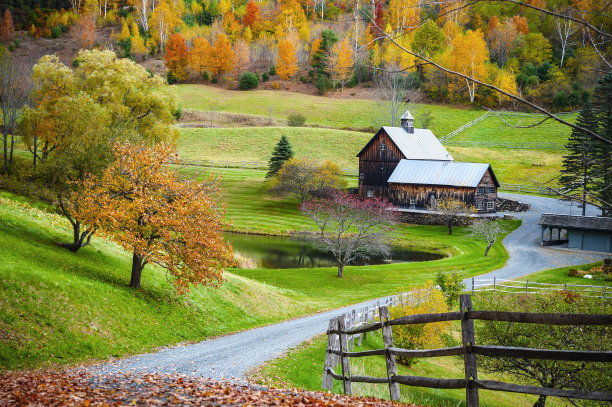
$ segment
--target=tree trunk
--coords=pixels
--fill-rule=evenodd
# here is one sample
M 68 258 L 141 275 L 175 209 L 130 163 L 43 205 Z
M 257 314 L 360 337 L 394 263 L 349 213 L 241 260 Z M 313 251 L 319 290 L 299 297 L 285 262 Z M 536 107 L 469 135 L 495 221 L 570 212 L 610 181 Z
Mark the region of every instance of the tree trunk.
M 452 235 L 452 229 L 453 223 L 452 218 L 450 221 L 449 219 L 447 226 L 448 224 L 448 229 L 449 235 Z
M 147 262 L 145 257 L 138 254 L 134 251 L 133 255 L 132 268 L 130 287 L 140 288 L 140 284 L 142 271 Z
M 3 159 L 4 157 L 3 166 L 3 172 L 4 174 L 8 174 L 8 149 L 7 142 L 8 144 L 8 139 L 7 135 L 3 135 Z
M 338 267 L 338 273 L 337 277 L 340 278 L 344 277 L 343 276 L 343 274 L 344 264 L 339 264 Z
M 88 229 L 81 233 L 80 229 L 81 223 L 75 220 L 76 221 L 71 222 L 73 227 L 73 243 L 60 243 L 59 245 L 66 248 L 71 251 L 75 253 L 82 247 L 84 247 L 90 244 L 91 237 L 92 237 L 95 231 L 91 231 Z
M 546 401 L 546 397 L 548 396 L 539 396 L 538 400 L 536 402 L 533 407 L 545 407 Z
M 488 255 L 488 253 L 490 249 L 492 246 L 492 244 L 488 244 L 486 249 L 485 252 L 485 257 L 489 256 Z

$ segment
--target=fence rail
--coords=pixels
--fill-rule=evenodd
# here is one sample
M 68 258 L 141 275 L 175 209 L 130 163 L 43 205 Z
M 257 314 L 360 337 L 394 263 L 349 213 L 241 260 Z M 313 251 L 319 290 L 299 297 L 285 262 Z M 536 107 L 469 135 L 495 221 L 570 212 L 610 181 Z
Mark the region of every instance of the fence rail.
M 266 162 L 240 160 L 242 161 L 220 160 L 199 160 L 179 159 L 180 165 L 191 166 L 209 167 L 216 168 L 240 168 L 262 170 L 268 170 L 268 163 Z M 346 176 L 357 177 L 358 175 L 358 170 L 356 169 L 341 168 L 340 170 L 342 174 Z
M 477 292 L 497 292 L 515 294 L 533 294 L 548 290 L 569 292 L 573 292 L 595 298 L 612 299 L 612 287 L 605 285 L 595 285 L 563 284 L 541 283 L 527 280 L 523 281 L 499 279 L 495 277 L 492 279 L 487 279 L 477 280 L 472 278 L 468 291 L 473 294 Z
M 372 311 L 372 317 L 377 316 L 378 321 L 372 320 L 354 325 L 355 320 L 342 315 L 331 320 L 329 324 L 327 346 L 322 384 L 323 389 L 333 391 L 333 379 L 342 381 L 344 394 L 352 394 L 352 382 L 388 384 L 391 400 L 400 401 L 399 385 L 454 389 L 466 389 L 466 403 L 468 407 L 479 406 L 478 389 L 482 389 L 539 395 L 603 401 L 612 401 L 612 393 L 556 389 L 527 386 L 489 380 L 478 380 L 476 355 L 496 357 L 589 362 L 612 362 L 612 351 L 587 351 L 551 350 L 498 346 L 476 345 L 475 338 L 474 320 L 480 320 L 561 325 L 600 325 L 608 326 L 612 325 L 612 314 L 593 315 L 589 314 L 529 313 L 490 311 L 473 311 L 470 295 L 462 294 L 460 298 L 460 312 L 412 315 L 391 320 L 388 307 L 383 305 Z M 461 321 L 462 346 L 429 350 L 411 350 L 393 347 L 392 326 L 450 321 Z M 465 379 L 443 379 L 426 377 L 397 375 L 396 356 L 420 358 L 451 356 L 464 354 Z M 387 368 L 387 377 L 375 377 L 359 375 L 351 375 L 350 358 L 366 357 L 384 354 Z M 350 338 L 356 335 L 363 335 L 381 329 L 385 348 L 354 353 L 349 343 Z M 339 375 L 335 370 L 339 363 L 341 370 Z
M 552 188 L 535 185 L 514 184 L 506 183 L 500 183 L 500 189 L 508 191 L 513 191 L 521 193 L 521 192 L 526 193 L 534 193 L 544 195 L 558 195 Z

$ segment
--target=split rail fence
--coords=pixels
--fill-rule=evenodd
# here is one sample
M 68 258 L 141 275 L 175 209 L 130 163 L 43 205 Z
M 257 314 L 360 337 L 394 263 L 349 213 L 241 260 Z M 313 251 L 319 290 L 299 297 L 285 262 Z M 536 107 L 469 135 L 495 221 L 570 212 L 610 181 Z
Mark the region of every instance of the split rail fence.
M 499 279 L 495 277 L 492 279 L 483 279 L 479 280 L 471 279 L 471 283 L 467 291 L 473 293 L 487 291 L 515 294 L 534 294 L 552 290 L 556 291 L 573 292 L 590 297 L 608 299 L 612 299 L 612 287 L 603 285 L 596 285 L 560 284 L 531 282 L 528 280 L 523 281 Z
M 475 338 L 474 320 L 479 320 L 556 325 L 601 325 L 608 326 L 612 325 L 612 315 L 501 312 L 497 311 L 474 311 L 472 307 L 471 296 L 463 293 L 460 298 L 460 312 L 411 315 L 391 320 L 387 306 L 380 306 L 376 311 L 368 311 L 375 319 L 355 325 L 353 321 L 345 315 L 330 320 L 322 384 L 323 389 L 332 391 L 334 379 L 342 381 L 344 394 L 352 395 L 352 382 L 388 384 L 391 400 L 400 401 L 400 384 L 411 386 L 452 389 L 466 389 L 466 403 L 468 407 L 479 406 L 479 389 L 601 401 L 612 401 L 612 393 L 557 389 L 520 385 L 491 380 L 478 380 L 476 355 L 495 357 L 568 361 L 595 362 L 612 362 L 612 351 L 584 351 L 550 350 L 499 346 L 476 345 Z M 442 321 L 461 321 L 462 346 L 428 350 L 411 350 L 394 347 L 392 327 L 402 325 L 432 323 Z M 445 379 L 425 377 L 397 375 L 396 356 L 415 358 L 423 358 L 449 356 L 463 355 L 465 375 L 464 379 Z M 350 358 L 369 357 L 367 356 L 385 355 L 387 377 L 376 377 L 357 375 L 351 375 Z M 384 349 L 353 352 L 348 340 L 357 336 L 361 337 L 378 330 L 382 331 Z M 341 370 L 340 374 L 335 372 L 339 363 Z

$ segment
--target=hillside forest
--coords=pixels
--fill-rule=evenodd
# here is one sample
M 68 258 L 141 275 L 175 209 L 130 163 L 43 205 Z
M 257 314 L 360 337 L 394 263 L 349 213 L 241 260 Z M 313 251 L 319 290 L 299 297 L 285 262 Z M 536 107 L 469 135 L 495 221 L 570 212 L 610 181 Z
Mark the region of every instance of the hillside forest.
M 587 100 L 599 77 L 610 65 L 606 58 L 609 45 L 610 19 L 605 16 L 606 2 L 594 0 L 513 0 L 469 2 L 464 0 L 434 1 L 424 0 L 30 0 L 3 1 L 2 40 L 9 50 L 19 49 L 23 37 L 14 33 L 21 31 L 26 38 L 56 38 L 71 41 L 74 57 L 79 49 L 102 48 L 114 50 L 119 56 L 128 57 L 157 73 L 166 75 L 169 82 L 210 83 L 229 88 L 251 89 L 257 87 L 272 89 L 287 88 L 308 93 L 344 92 L 346 88 L 361 86 L 383 94 L 386 99 L 400 97 L 439 103 L 461 103 L 518 110 L 526 106 L 477 82 L 485 83 L 554 111 L 576 110 Z M 471 77 L 474 81 L 441 71 L 437 66 Z

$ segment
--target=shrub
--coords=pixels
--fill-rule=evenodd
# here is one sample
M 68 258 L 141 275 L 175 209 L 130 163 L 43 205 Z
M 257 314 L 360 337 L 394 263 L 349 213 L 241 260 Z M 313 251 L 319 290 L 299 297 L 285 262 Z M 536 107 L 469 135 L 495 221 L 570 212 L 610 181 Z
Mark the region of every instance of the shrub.
M 318 93 L 322 95 L 325 94 L 330 87 L 329 80 L 323 76 L 319 76 L 317 79 L 316 86 Z
M 239 89 L 242 90 L 246 90 L 253 89 L 257 87 L 259 83 L 259 78 L 257 74 L 250 72 L 247 71 L 240 76 L 239 83 Z
M 208 73 L 205 71 L 204 71 L 201 76 L 202 81 L 209 81 L 210 78 L 209 77 Z
M 178 79 L 175 77 L 173 73 L 169 71 L 167 74 L 167 80 L 168 84 L 176 84 L 178 83 Z
M 57 25 L 58 26 L 54 26 L 51 30 L 51 37 L 53 38 L 57 38 L 62 34 L 62 30 L 61 26 Z
M 273 65 L 272 65 L 269 70 L 269 74 L 272 76 L 276 75 L 276 67 Z
M 173 116 L 177 121 L 181 119 L 182 115 L 182 107 L 179 105 L 176 110 L 172 113 Z
M 72 66 L 76 68 L 80 65 L 80 60 L 78 58 L 74 58 L 72 61 Z
M 263 82 L 267 82 L 270 78 L 270 74 L 267 72 L 263 72 L 262 76 L 261 77 L 261 78 Z
M 211 83 L 216 84 L 218 83 L 218 79 L 217 77 L 213 77 L 211 80 Z
M 274 89 L 280 89 L 280 85 L 277 81 L 273 81 L 271 84 L 271 87 Z
M 389 308 L 391 319 L 395 319 L 403 316 L 432 313 L 443 313 L 448 312 L 448 307 L 443 294 L 439 289 L 434 288 L 432 281 L 428 281 L 425 286 L 414 288 L 410 292 L 403 294 L 399 294 L 400 300 L 400 304 Z M 434 323 L 422 324 L 400 325 L 393 327 L 393 334 L 394 346 L 406 349 L 430 349 L 443 346 L 443 336 L 451 325 L 450 321 L 443 321 Z M 398 361 L 408 366 L 410 366 L 416 363 L 416 359 L 405 357 L 397 357 Z
M 298 114 L 290 114 L 288 118 L 288 125 L 292 127 L 299 127 L 303 126 L 306 120 L 306 117 L 301 114 L 297 113 Z
M 300 79 L 301 82 L 304 83 L 308 83 L 308 78 L 304 76 L 301 76 Z
M 445 298 L 449 309 L 452 309 L 459 299 L 461 293 L 465 287 L 465 285 L 462 280 L 460 276 L 454 271 L 448 275 L 444 271 L 440 270 L 436 274 L 435 282 L 439 287 Z

